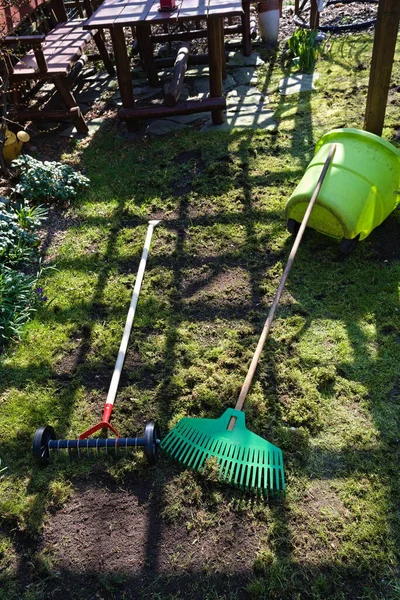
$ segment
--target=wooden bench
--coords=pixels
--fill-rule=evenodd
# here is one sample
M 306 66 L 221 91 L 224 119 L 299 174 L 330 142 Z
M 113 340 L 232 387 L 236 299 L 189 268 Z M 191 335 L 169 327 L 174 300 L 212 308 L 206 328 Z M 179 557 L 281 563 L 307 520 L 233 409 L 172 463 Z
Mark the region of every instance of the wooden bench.
M 68 20 L 63 0 L 20 0 L 19 4 L 4 0 L 0 0 L 0 45 L 2 62 L 1 73 L 3 80 L 8 80 L 8 87 L 12 99 L 10 115 L 17 121 L 53 120 L 57 121 L 72 119 L 78 132 L 87 134 L 88 128 L 78 105 L 71 91 L 72 82 L 71 77 L 73 68 L 77 66 L 78 60 L 82 66 L 85 61 L 83 50 L 90 40 L 94 39 L 101 57 L 108 72 L 114 75 L 114 68 L 105 46 L 103 35 L 99 30 L 91 31 L 83 30 L 81 25 L 85 19 Z M 37 84 L 52 81 L 66 108 L 58 110 L 50 110 L 28 107 L 31 102 L 32 91 L 37 91 Z M 45 14 L 44 27 L 47 32 L 24 35 L 24 28 L 38 10 Z M 89 0 L 85 0 L 84 4 L 88 17 L 93 13 Z M 15 59 L 15 52 L 20 53 Z

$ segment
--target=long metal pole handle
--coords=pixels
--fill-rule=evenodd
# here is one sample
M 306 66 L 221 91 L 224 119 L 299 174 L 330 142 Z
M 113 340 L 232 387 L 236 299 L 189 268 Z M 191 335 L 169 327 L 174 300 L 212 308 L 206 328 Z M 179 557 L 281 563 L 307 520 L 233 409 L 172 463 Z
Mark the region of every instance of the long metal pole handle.
M 283 290 L 290 270 L 299 246 L 310 215 L 318 196 L 323 182 L 336 149 L 336 144 L 332 144 L 329 153 L 322 170 L 315 189 L 309 203 L 293 245 L 278 288 L 276 293 L 254 354 L 237 402 L 235 408 L 237 410 L 242 410 L 246 398 L 262 351 L 266 340 Z
M 121 373 L 125 359 L 127 348 L 132 327 L 136 308 L 143 279 L 147 260 L 152 236 L 154 228 L 161 221 L 157 220 L 150 220 L 148 226 L 147 233 L 141 258 L 129 309 L 121 342 L 108 393 L 106 403 L 110 405 L 114 404 L 115 399 L 119 383 Z

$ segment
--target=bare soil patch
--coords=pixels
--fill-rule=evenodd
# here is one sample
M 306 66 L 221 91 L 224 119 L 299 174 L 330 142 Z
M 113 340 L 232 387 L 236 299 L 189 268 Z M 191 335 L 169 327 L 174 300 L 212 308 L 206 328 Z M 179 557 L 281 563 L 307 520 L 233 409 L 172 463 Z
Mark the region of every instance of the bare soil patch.
M 94 472 L 91 479 L 76 482 L 73 495 L 65 507 L 50 517 L 45 526 L 41 546 L 51 561 L 58 576 L 54 586 L 54 595 L 49 588 L 47 598 L 55 598 L 57 588 L 74 598 L 100 597 L 107 577 L 112 578 L 114 590 L 117 578 L 119 592 L 129 598 L 164 597 L 179 592 L 179 598 L 205 598 L 205 587 L 212 583 L 224 594 L 234 582 L 231 598 L 248 598 L 244 588 L 252 576 L 252 567 L 260 546 L 259 535 L 246 517 L 241 517 L 227 510 L 222 514 L 220 509 L 213 514 L 205 509 L 190 508 L 177 520 L 170 522 L 163 515 L 166 484 L 176 472 L 161 465 L 156 472 L 148 472 L 137 478 L 131 477 L 120 485 L 99 471 L 99 476 Z M 192 519 L 198 524 L 192 528 L 188 524 Z M 103 582 L 97 578 L 100 573 L 104 577 Z M 157 589 L 162 590 L 162 596 L 157 596 Z

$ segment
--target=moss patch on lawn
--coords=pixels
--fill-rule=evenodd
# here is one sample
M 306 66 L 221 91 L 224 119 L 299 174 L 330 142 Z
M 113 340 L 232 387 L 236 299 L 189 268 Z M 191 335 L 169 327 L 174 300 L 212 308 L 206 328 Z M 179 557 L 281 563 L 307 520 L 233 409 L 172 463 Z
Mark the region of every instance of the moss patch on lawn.
M 44 289 L 50 301 L 27 327 L 22 341 L 1 357 L 0 401 L 1 405 L 0 457 L 7 470 L 0 481 L 0 599 L 58 598 L 61 590 L 72 598 L 225 598 L 341 600 L 348 599 L 397 600 L 400 592 L 399 553 L 400 365 L 399 254 L 395 252 L 400 213 L 395 213 L 347 258 L 340 256 L 337 242 L 308 230 L 302 243 L 245 407 L 249 429 L 283 448 L 287 481 L 287 499 L 272 504 L 218 484 L 212 464 L 203 475 L 188 472 L 163 459 L 157 468 L 150 470 L 140 452 L 118 461 L 111 457 L 79 462 L 60 457 L 45 469 L 33 465 L 31 453 L 32 434 L 39 425 L 52 423 L 60 437 L 74 437 L 99 420 L 118 349 L 149 218 L 163 219 L 155 231 L 113 419 L 121 435 L 141 434 L 147 420 L 158 419 L 164 435 L 182 416 L 217 417 L 235 402 L 292 243 L 283 218 L 285 204 L 311 158 L 314 145 L 323 133 L 337 127 L 362 127 L 372 42 L 368 35 L 329 39 L 317 64 L 317 91 L 283 98 L 276 91 L 282 71 L 279 56 L 268 54 L 259 83 L 268 93 L 278 124 L 278 134 L 253 131 L 228 133 L 187 131 L 156 139 L 127 140 L 112 122 L 83 150 L 77 147 L 69 158 L 84 166 L 91 181 L 90 193 L 69 208 L 69 228 L 49 242 L 48 255 L 57 268 L 48 272 Z M 399 94 L 392 89 L 384 134 L 397 145 Z M 400 76 L 398 47 L 392 80 Z

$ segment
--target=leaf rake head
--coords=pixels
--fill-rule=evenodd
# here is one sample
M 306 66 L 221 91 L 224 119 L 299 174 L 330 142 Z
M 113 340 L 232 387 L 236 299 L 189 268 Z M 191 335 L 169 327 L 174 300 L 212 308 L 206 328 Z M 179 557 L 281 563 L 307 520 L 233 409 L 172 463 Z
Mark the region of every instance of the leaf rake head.
M 261 494 L 265 496 L 276 495 L 285 491 L 285 485 L 282 450 L 247 429 L 245 423 L 245 414 L 241 411 L 229 408 L 217 419 L 182 418 L 161 442 L 161 448 L 169 455 L 184 465 L 197 471 L 202 469 L 207 459 L 215 456 L 220 467 L 218 477 L 236 487 Z M 227 430 L 232 417 L 236 420 L 233 430 Z

